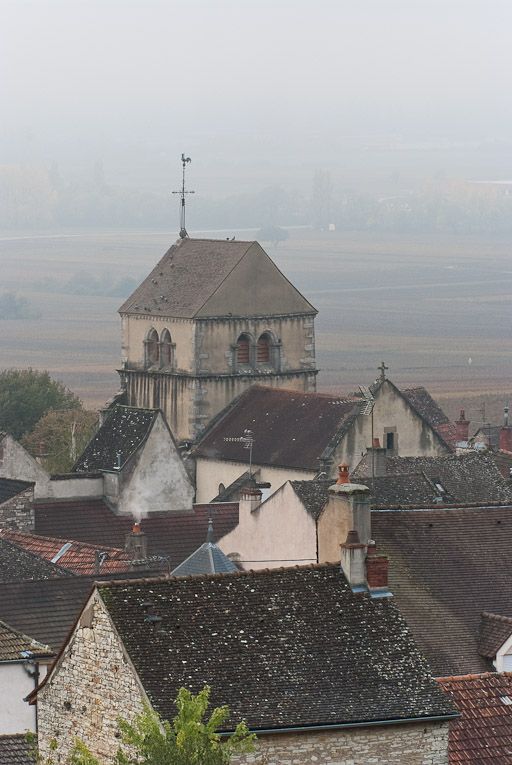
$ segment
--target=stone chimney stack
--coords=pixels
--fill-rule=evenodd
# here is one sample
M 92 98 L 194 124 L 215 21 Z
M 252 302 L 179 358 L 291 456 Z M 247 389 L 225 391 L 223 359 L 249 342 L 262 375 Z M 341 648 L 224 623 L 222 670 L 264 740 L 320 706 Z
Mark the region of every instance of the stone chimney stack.
M 260 489 L 255 486 L 247 486 L 240 490 L 239 511 L 240 518 L 244 515 L 249 515 L 261 505 L 262 493 Z
M 465 418 L 465 411 L 462 407 L 459 418 L 456 422 L 455 420 L 456 436 L 456 442 L 469 440 L 469 429 L 470 421 Z
M 366 545 L 371 536 L 370 497 L 370 491 L 368 487 L 360 484 L 351 483 L 347 465 L 339 465 L 339 476 L 337 482 L 329 488 L 327 503 L 317 522 L 318 546 L 318 562 L 333 562 L 340 559 L 339 547 L 340 539 L 345 540 L 351 530 L 357 532 L 359 543 Z
M 366 585 L 366 568 L 365 563 L 367 546 L 360 542 L 358 534 L 356 530 L 350 530 L 345 541 L 341 546 L 341 567 L 349 585 L 353 589 L 364 589 Z
M 131 561 L 141 560 L 147 558 L 147 539 L 146 534 L 142 531 L 139 523 L 135 522 L 130 533 L 126 535 L 125 550 L 129 555 Z
M 509 409 L 508 405 L 504 407 L 504 423 L 500 430 L 499 439 L 499 449 L 502 451 L 512 452 L 512 428 L 509 424 Z
M 387 474 L 387 448 L 381 447 L 379 438 L 374 438 L 373 441 L 372 447 L 367 447 L 367 463 L 369 475 L 378 477 L 379 476 L 383 476 Z

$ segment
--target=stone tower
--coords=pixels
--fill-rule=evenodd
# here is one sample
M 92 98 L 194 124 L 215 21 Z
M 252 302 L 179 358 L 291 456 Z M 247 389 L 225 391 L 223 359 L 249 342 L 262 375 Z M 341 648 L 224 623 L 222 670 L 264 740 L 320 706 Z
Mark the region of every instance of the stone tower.
M 120 308 L 122 323 L 122 368 L 119 372 L 129 406 L 161 408 L 178 441 L 192 441 L 217 413 L 245 389 L 255 383 L 314 392 L 316 377 L 314 319 L 317 311 L 290 283 L 257 242 L 250 242 L 183 238 L 172 246 L 149 275 Z

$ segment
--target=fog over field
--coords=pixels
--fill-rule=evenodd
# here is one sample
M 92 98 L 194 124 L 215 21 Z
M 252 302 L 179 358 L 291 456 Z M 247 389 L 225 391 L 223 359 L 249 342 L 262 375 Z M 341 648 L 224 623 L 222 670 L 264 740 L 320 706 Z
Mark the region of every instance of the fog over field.
M 512 310 L 512 102 L 510 98 L 512 71 L 512 6 L 508 0 L 258 0 L 2 0 L 0 8 L 0 98 L 0 334 L 0 366 L 47 367 L 96 407 L 115 390 L 119 351 L 118 305 L 175 239 L 179 207 L 171 192 L 180 186 L 180 153 L 193 157 L 188 169 L 190 233 L 208 230 L 214 236 L 256 237 L 263 230 L 284 228 L 290 237 L 278 245 L 262 242 L 276 262 L 319 309 L 317 340 L 320 387 L 348 390 L 374 379 L 381 358 L 389 364 L 391 377 L 401 384 L 423 384 L 451 401 L 493 393 L 500 402 L 510 391 Z

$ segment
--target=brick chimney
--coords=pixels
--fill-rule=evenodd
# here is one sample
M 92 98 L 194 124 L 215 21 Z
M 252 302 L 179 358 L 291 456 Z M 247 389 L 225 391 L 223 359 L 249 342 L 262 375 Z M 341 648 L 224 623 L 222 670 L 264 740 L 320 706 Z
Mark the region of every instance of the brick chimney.
M 333 562 L 340 559 L 339 548 L 340 539 L 345 540 L 352 529 L 357 532 L 359 542 L 365 545 L 371 537 L 370 504 L 370 490 L 366 485 L 351 483 L 347 465 L 340 465 L 338 481 L 328 489 L 328 501 L 317 522 L 318 558 L 319 562 Z
M 240 490 L 239 509 L 239 514 L 240 518 L 244 515 L 249 515 L 261 505 L 262 493 L 260 489 L 255 486 L 246 486 Z
M 391 597 L 388 587 L 388 570 L 389 562 L 387 556 L 377 554 L 375 541 L 369 540 L 367 545 L 361 543 L 357 531 L 350 530 L 345 541 L 341 546 L 341 568 L 353 592 L 368 592 L 372 598 Z
M 129 555 L 131 561 L 140 560 L 147 558 L 147 535 L 142 531 L 139 523 L 135 522 L 130 533 L 126 535 L 125 550 Z
M 371 447 L 367 447 L 367 460 L 368 476 L 384 476 L 387 472 L 387 448 L 381 447 L 379 438 L 374 438 Z
M 366 579 L 368 588 L 370 592 L 374 597 L 380 594 L 388 595 L 388 581 L 389 561 L 387 556 L 377 554 L 375 542 L 371 542 L 368 546 L 366 560 Z
M 502 451 L 512 452 L 512 428 L 509 424 L 509 409 L 508 405 L 504 407 L 504 423 L 500 430 L 499 439 L 499 450 Z
M 460 411 L 459 419 L 455 421 L 456 435 L 456 441 L 467 441 L 469 437 L 469 429 L 470 421 L 465 418 L 465 410 L 462 408 Z

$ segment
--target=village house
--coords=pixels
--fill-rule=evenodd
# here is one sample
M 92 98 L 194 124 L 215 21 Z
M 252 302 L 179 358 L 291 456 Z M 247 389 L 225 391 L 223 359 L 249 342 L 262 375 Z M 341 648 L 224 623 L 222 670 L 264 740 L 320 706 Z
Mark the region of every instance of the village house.
M 250 459 L 260 481 L 270 482 L 273 492 L 288 480 L 306 480 L 322 475 L 335 479 L 338 464 L 345 463 L 353 470 L 375 438 L 379 438 L 388 455 L 435 456 L 452 453 L 454 446 L 441 427 L 447 418 L 424 389 L 412 389 L 402 393 L 381 371 L 381 378 L 370 390 L 373 401 L 370 409 L 362 396 L 343 397 L 329 394 L 305 393 L 254 386 L 240 395 L 213 420 L 200 439 L 192 453 L 196 463 L 196 501 L 210 501 L 247 471 Z M 246 431 L 250 432 L 252 446 L 251 453 L 243 437 Z
M 122 367 L 119 371 L 126 404 L 136 407 L 161 408 L 177 441 L 193 441 L 213 417 L 241 392 L 256 382 L 303 391 L 314 391 L 316 375 L 314 321 L 317 311 L 284 276 L 258 243 L 228 240 L 192 239 L 186 237 L 176 242 L 119 310 L 122 323 Z
M 78 734 L 96 755 L 110 763 L 118 744 L 117 717 L 131 718 L 147 701 L 167 719 L 174 715 L 173 702 L 180 685 L 197 692 L 207 683 L 212 687 L 212 704 L 229 704 L 232 714 L 226 732 L 242 719 L 258 734 L 258 749 L 264 761 L 272 765 L 294 758 L 295 763 L 343 761 L 366 765 L 373 760 L 391 765 L 445 765 L 448 761 L 448 724 L 457 712 L 433 679 L 392 599 L 353 591 L 338 566 L 328 565 L 267 571 L 97 584 L 59 657 L 37 692 L 40 754 L 49 754 L 49 742 L 56 737 L 61 758 L 67 754 Z M 251 755 L 240 758 L 239 762 L 259 761 Z

